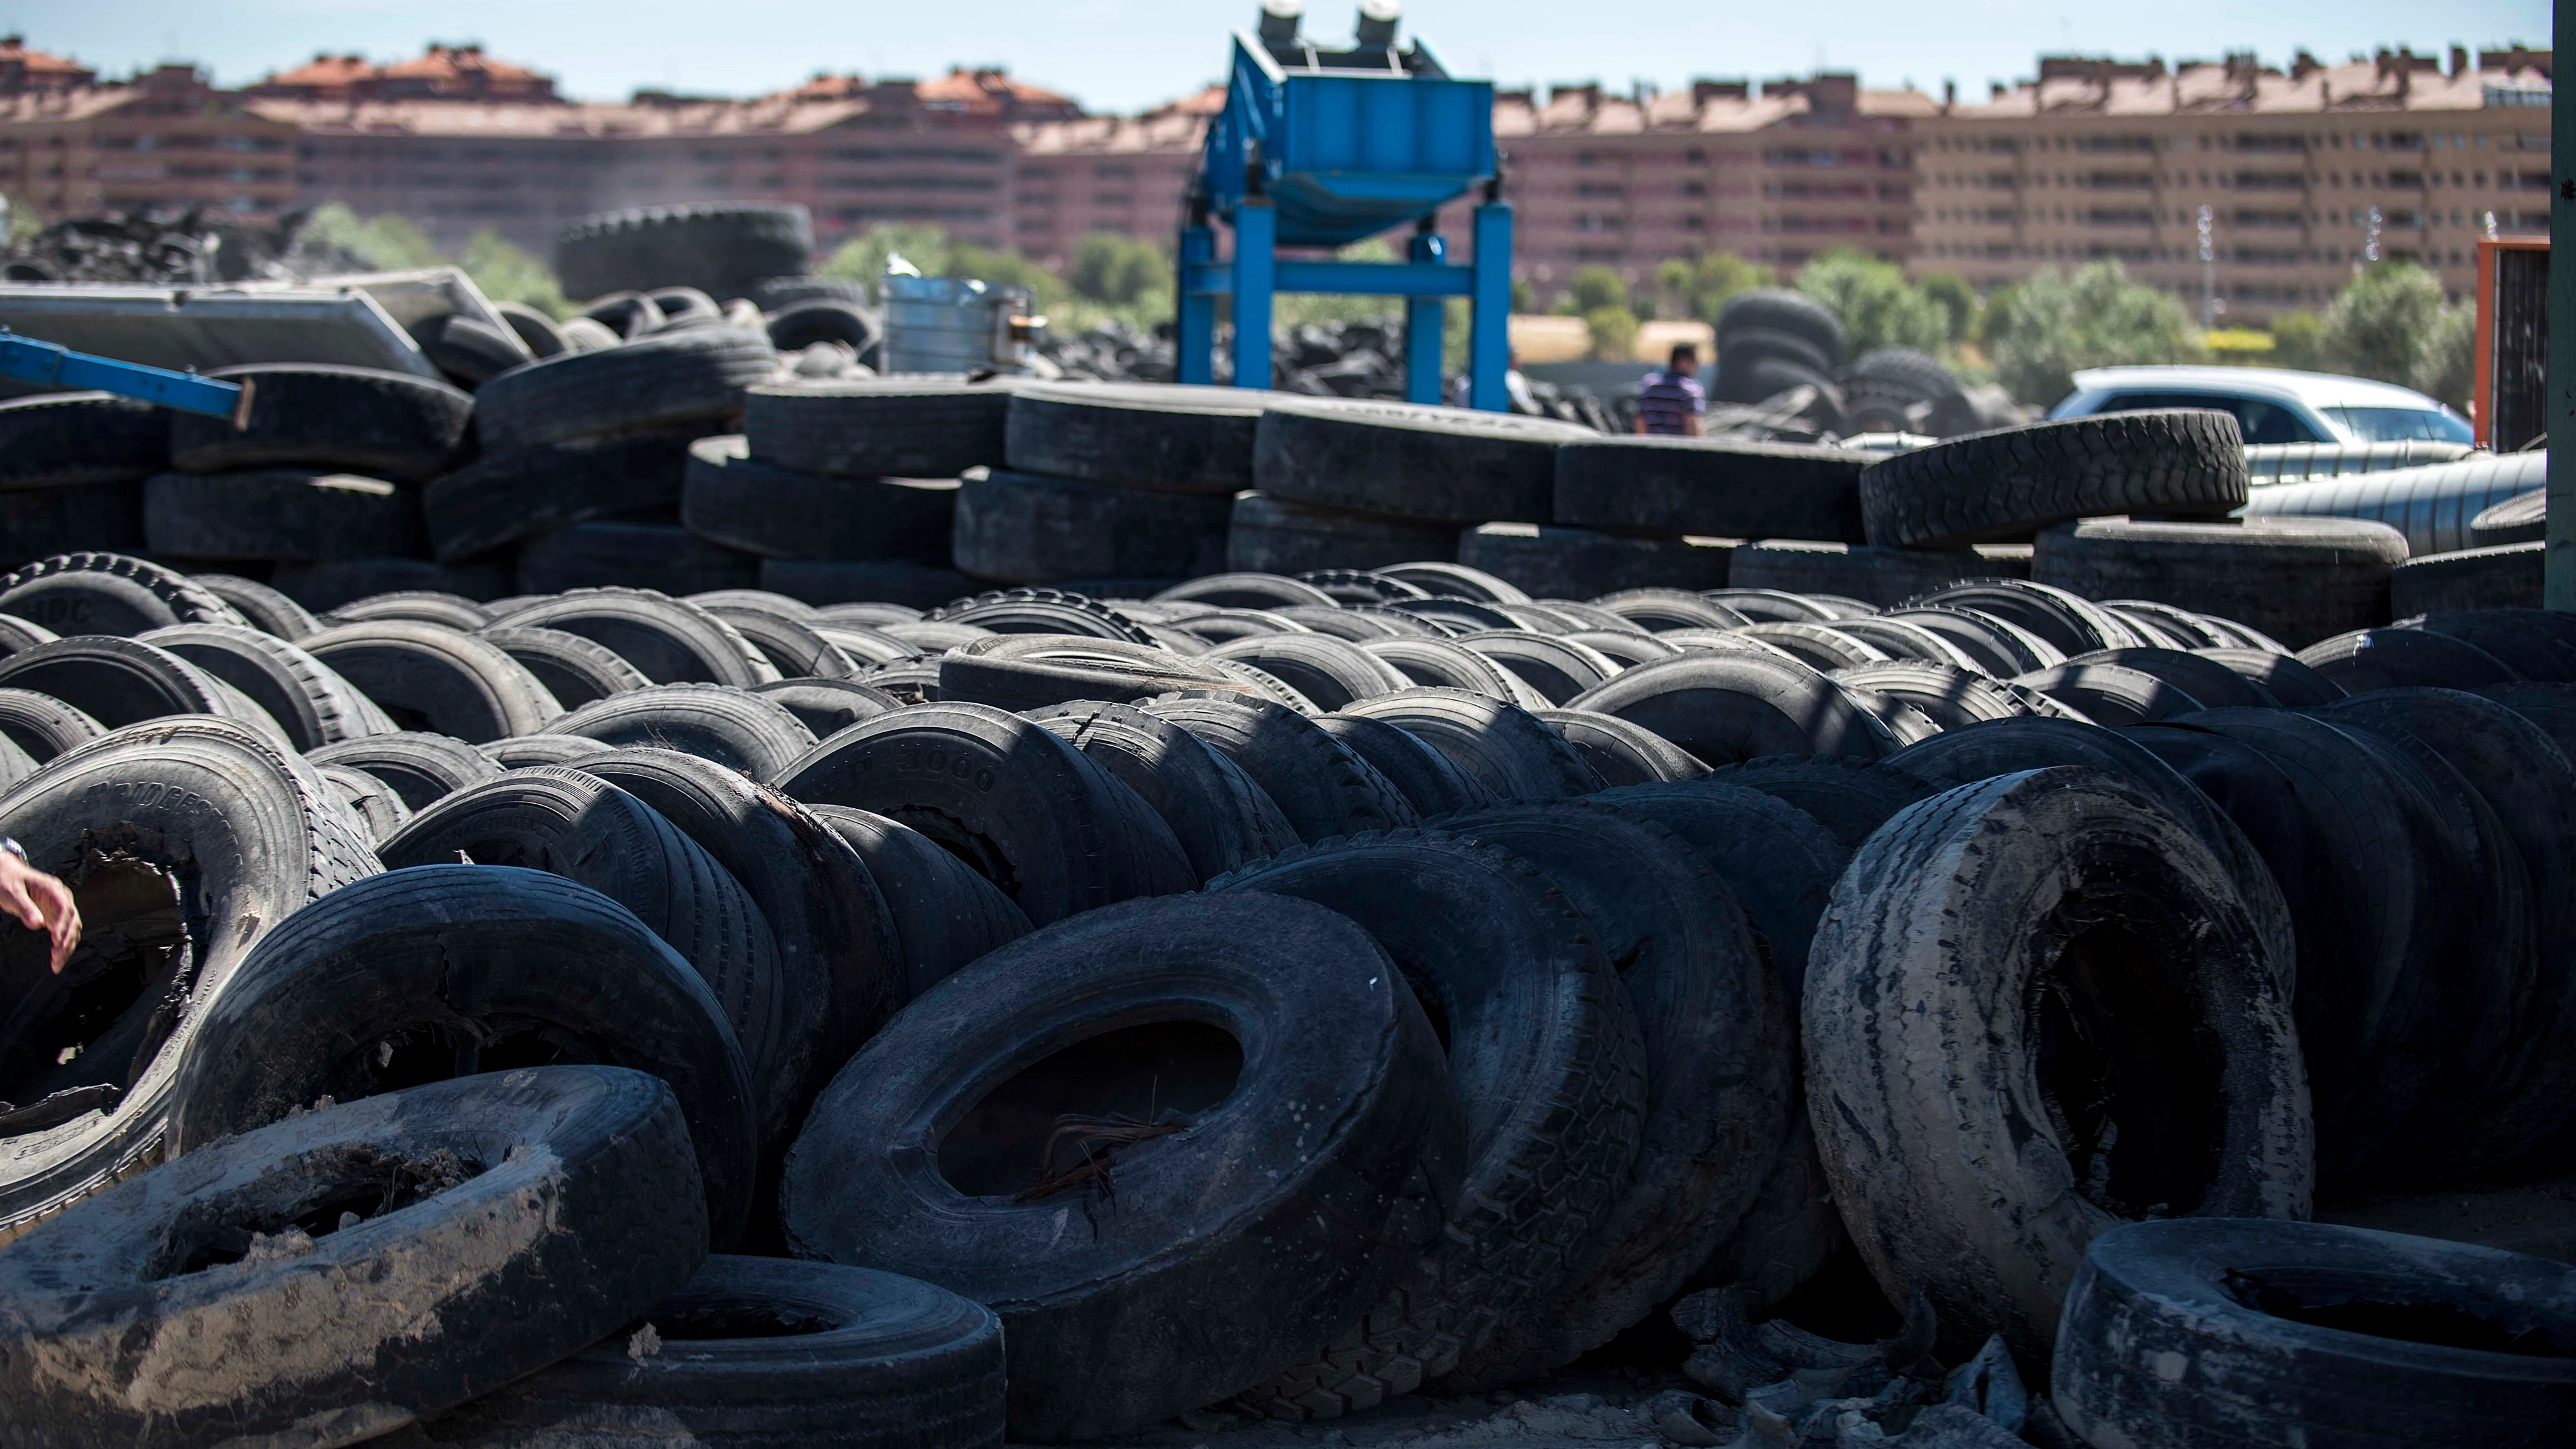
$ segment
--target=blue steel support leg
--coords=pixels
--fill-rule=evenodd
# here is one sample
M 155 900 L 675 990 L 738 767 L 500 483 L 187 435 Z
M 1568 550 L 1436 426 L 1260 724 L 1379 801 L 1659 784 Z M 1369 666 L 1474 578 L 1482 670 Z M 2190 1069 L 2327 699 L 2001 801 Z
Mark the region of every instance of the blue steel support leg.
M 1276 210 L 1266 199 L 1248 198 L 1236 204 L 1232 303 L 1235 361 L 1234 386 L 1267 389 L 1272 385 L 1272 355 L 1271 342 L 1275 269 Z
M 1215 341 L 1215 297 L 1191 292 L 1187 286 L 1191 266 L 1215 260 L 1215 238 L 1212 226 L 1184 226 L 1179 239 L 1177 278 L 1176 356 L 1177 378 L 1180 383 L 1205 385 L 1213 382 L 1213 356 Z
M 1475 208 L 1470 350 L 1470 404 L 1474 409 L 1501 412 L 1511 408 L 1504 381 L 1509 364 L 1508 326 L 1511 303 L 1512 208 L 1508 202 L 1492 201 Z
M 1418 404 L 1436 404 L 1443 401 L 1444 297 L 1409 297 L 1406 310 L 1406 400 Z M 1446 260 L 1445 241 L 1435 233 L 1416 233 L 1409 241 L 1408 260 L 1415 263 L 1441 264 Z

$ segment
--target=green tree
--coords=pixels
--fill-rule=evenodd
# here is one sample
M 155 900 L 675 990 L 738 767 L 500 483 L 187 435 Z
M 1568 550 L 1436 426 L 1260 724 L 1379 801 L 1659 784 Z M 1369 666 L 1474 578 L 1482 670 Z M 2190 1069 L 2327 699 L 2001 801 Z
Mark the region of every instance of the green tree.
M 2322 367 L 2324 360 L 2322 345 L 2323 322 L 2315 312 L 2304 310 L 2294 310 L 2276 315 L 2272 320 L 2270 329 L 2274 342 L 2271 365 L 2287 369 L 2314 371 Z
M 1518 315 L 1529 315 L 1537 308 L 1535 291 L 1527 281 L 1515 279 L 1511 285 L 1511 313 Z
M 1629 290 L 1626 281 L 1617 271 L 1605 266 L 1593 265 L 1579 269 L 1572 280 L 1571 289 L 1572 311 L 1588 318 L 1596 310 L 1613 307 L 1628 310 Z
M 2117 260 L 2086 264 L 2069 276 L 2044 266 L 2017 287 L 1988 300 L 1984 343 L 1999 381 L 2019 401 L 2042 405 L 2053 404 L 2073 389 L 2071 373 L 2088 367 L 2195 361 L 2202 355 L 2190 317 L 2178 300 L 2156 289 L 2130 281 Z
M 1588 310 L 1582 315 L 1589 335 L 1589 357 L 1601 361 L 1628 361 L 1635 357 L 1640 325 L 1635 315 L 1625 305 L 1601 305 Z
M 1884 347 L 1906 347 L 1936 354 L 1950 341 L 1950 316 L 1943 306 L 1909 285 L 1900 267 L 1855 249 L 1840 248 L 1821 256 L 1800 270 L 1797 289 L 1831 306 L 1844 323 L 1849 357 Z
M 457 262 L 490 300 L 521 302 L 559 318 L 569 317 L 576 310 L 566 298 L 555 275 L 539 258 L 487 228 L 474 233 L 463 249 Z
M 392 213 L 363 219 L 344 203 L 332 202 L 315 209 L 297 235 L 297 244 L 316 249 L 332 249 L 346 254 L 366 270 L 405 270 L 444 265 L 450 261 L 417 223 Z
M 2426 342 L 2435 333 L 2445 308 L 2439 280 L 2414 262 L 2383 262 L 2359 274 L 2329 306 L 2322 318 L 2321 352 L 2335 370 L 2411 387 L 2421 371 Z
M 1681 285 L 1687 315 L 1714 324 L 1726 301 L 1738 292 L 1774 284 L 1775 270 L 1767 264 L 1751 262 L 1732 252 L 1704 253 L 1687 264 L 1687 278 Z
M 1094 232 L 1084 236 L 1076 246 L 1065 280 L 1075 296 L 1110 306 L 1133 306 L 1159 289 L 1167 292 L 1173 284 L 1173 263 L 1158 246 L 1142 239 L 1106 232 Z
M 880 223 L 839 246 L 818 270 L 820 275 L 858 280 L 868 287 L 871 296 L 875 297 L 889 257 L 899 253 L 924 276 L 944 275 L 951 243 L 943 229 L 933 225 Z
M 2328 368 L 2409 387 L 2456 406 L 2464 405 L 2471 385 L 2473 319 L 2469 308 L 2446 306 L 2438 278 L 2411 260 L 2378 264 L 2361 273 L 2328 307 L 2321 320 L 2320 352 Z
M 1975 293 L 1965 279 L 1954 273 L 1942 272 L 1925 275 L 1914 285 L 1921 295 L 1948 313 L 1948 340 L 1952 347 L 1966 341 L 1972 334 L 1977 317 L 1978 301 Z
M 2425 339 L 2425 347 L 2413 385 L 2419 391 L 2454 408 L 2465 411 L 2474 383 L 2474 308 L 2468 302 L 2446 308 L 2439 321 Z

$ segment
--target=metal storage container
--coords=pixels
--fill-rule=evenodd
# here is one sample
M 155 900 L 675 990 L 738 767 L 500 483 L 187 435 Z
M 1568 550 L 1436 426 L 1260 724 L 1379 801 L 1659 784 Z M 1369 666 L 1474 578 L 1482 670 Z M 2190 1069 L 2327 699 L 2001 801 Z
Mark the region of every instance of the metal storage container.
M 881 371 L 888 373 L 1024 372 L 1032 339 L 1044 320 L 1031 316 L 1032 295 L 1027 288 L 968 279 L 890 275 L 883 279 L 886 318 Z

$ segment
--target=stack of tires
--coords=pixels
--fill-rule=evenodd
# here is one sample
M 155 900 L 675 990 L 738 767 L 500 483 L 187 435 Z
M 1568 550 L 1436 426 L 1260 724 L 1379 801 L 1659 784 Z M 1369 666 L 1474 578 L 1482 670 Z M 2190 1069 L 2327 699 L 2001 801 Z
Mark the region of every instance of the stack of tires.
M 2325 639 L 2295 658 L 2238 621 L 2012 580 L 1953 585 L 1893 610 L 1768 590 L 1637 588 L 1543 603 L 1457 563 L 1190 580 L 1149 599 L 1007 588 L 936 608 L 592 587 L 494 602 L 391 593 L 316 622 L 260 586 L 90 554 L 40 560 L 0 580 L 0 826 L 75 892 L 91 941 L 56 975 L 33 935 L 0 958 L 17 1010 L 0 1030 L 2 1402 L 57 1443 L 122 1414 L 241 1430 L 340 1412 L 419 1417 L 429 1442 L 498 1443 L 583 1423 L 796 1437 L 840 1431 L 853 1404 L 935 1445 L 1100 1438 L 1201 1409 L 1316 1421 L 1415 1391 L 1488 1394 L 1599 1349 L 1682 1294 L 1693 1385 L 1812 1432 L 1906 1407 L 2045 1424 L 2045 1404 L 1997 1386 L 2045 1360 L 2105 1230 L 2154 1218 L 2295 1219 L 2327 1196 L 2527 1168 L 2569 1124 L 2576 1024 L 2576 639 L 2548 614 L 2491 610 Z M 281 1295 L 358 1315 L 323 1348 L 242 1356 L 230 1389 L 172 1401 L 126 1346 L 182 1310 L 272 1312 Z M 1909 1320 L 1886 1344 L 1748 1347 L 1769 1311 L 1848 1252 Z M 471 1333 L 405 1340 L 401 1383 L 377 1383 L 378 1304 L 410 1305 L 417 1274 Z M 2145 1363 L 2076 1386 L 2101 1420 Z M 109 1245 L 143 1267 L 60 1269 Z
M 1982 429 L 1983 423 L 1955 375 L 1935 357 L 1911 348 L 1893 347 L 1870 350 L 1853 359 L 1838 375 L 1845 399 L 1845 431 L 1852 433 L 1893 432 L 1945 437 Z
M 597 350 L 571 351 L 511 370 L 482 385 L 475 397 L 474 426 L 482 456 L 431 483 L 424 495 L 430 541 L 441 563 L 458 568 L 507 566 L 511 587 L 528 593 L 596 584 L 638 584 L 684 592 L 752 585 L 759 569 L 752 554 L 705 541 L 680 526 L 679 511 L 692 441 L 737 428 L 747 387 L 770 379 L 778 360 L 765 335 L 718 319 L 703 326 L 661 330 Z
M 2540 606 L 2544 572 L 2540 525 L 2548 454 L 2543 449 L 2515 454 L 2471 456 L 2457 461 L 2257 488 L 2251 497 L 2248 514 L 2275 519 L 2357 518 L 2381 522 L 2403 533 L 2410 555 L 2393 573 L 2391 612 L 2397 617 L 2447 610 Z
M 959 495 L 954 542 L 956 568 L 978 579 L 1007 585 L 1093 581 L 1096 592 L 1142 595 L 1225 567 L 1234 496 L 1254 484 L 1255 437 L 1268 394 L 1150 384 L 1037 384 L 1019 386 L 1009 399 L 1002 462 L 966 480 Z
M 144 480 L 169 468 L 168 416 L 143 403 L 102 393 L 74 392 L 16 399 L 0 404 L 0 535 L 9 541 L 9 556 L 32 558 L 54 553 L 93 550 L 139 551 L 143 548 L 142 495 Z
M 1717 357 L 1710 398 L 1724 402 L 1752 404 L 1805 386 L 1817 389 L 1821 426 L 1843 432 L 1844 395 L 1834 379 L 1844 359 L 1845 336 L 1841 321 L 1828 306 L 1799 292 L 1775 289 L 1756 289 L 1739 293 L 1726 302 L 1715 325 Z
M 758 557 L 758 587 L 817 605 L 867 599 L 925 607 L 973 590 L 976 583 L 951 567 L 951 540 L 959 510 L 959 475 L 1000 462 L 1012 384 L 918 378 L 783 382 L 753 389 L 746 401 L 742 436 L 702 439 L 688 465 L 682 521 L 700 540 Z
M 1235 501 L 1225 553 L 1232 569 L 1286 574 L 1335 569 L 1371 569 L 1408 560 L 1456 560 L 1462 528 L 1492 522 L 1526 525 L 1549 523 L 1559 449 L 1600 436 L 1588 429 L 1553 421 L 1404 404 L 1276 396 L 1267 399 L 1254 436 L 1250 491 Z

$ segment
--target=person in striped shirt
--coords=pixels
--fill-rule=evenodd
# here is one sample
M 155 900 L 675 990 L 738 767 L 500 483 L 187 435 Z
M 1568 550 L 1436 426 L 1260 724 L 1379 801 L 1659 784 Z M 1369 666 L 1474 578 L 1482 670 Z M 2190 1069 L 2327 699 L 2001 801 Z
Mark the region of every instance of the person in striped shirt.
M 1635 431 L 1646 435 L 1700 436 L 1705 393 L 1695 374 L 1698 358 L 1695 345 L 1685 342 L 1673 346 L 1666 368 L 1648 373 L 1640 383 Z

